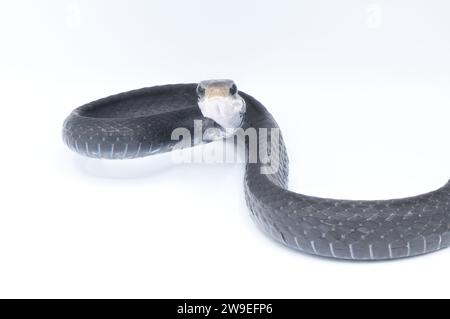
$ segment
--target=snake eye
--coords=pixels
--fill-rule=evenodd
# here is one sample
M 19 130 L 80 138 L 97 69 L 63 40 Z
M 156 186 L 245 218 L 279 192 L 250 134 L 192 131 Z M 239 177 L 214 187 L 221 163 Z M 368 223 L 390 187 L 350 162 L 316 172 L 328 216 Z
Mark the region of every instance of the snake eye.
M 205 88 L 200 85 L 198 85 L 196 90 L 198 97 L 201 97 L 205 95 Z
M 230 89 L 230 91 L 229 89 L 230 95 L 235 95 L 237 92 L 237 86 L 234 84 L 233 84 Z

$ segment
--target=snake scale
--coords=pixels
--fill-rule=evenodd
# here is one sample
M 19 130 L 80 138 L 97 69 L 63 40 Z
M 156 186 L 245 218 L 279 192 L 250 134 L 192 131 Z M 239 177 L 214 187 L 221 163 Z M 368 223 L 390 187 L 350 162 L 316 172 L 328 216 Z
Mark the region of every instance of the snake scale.
M 262 167 L 268 163 L 261 158 L 256 161 L 246 163 L 244 184 L 245 198 L 252 218 L 266 234 L 288 247 L 310 254 L 333 258 L 353 260 L 381 260 L 415 256 L 435 251 L 450 246 L 450 182 L 441 188 L 430 193 L 403 199 L 361 201 L 328 199 L 303 195 L 287 190 L 288 158 L 286 148 L 280 134 L 278 147 L 272 147 L 270 143 L 261 143 L 268 148 L 267 154 L 274 154 L 277 170 L 263 174 Z M 199 94 L 205 94 L 205 90 L 198 90 L 203 86 L 194 83 L 158 86 L 136 90 L 115 95 L 86 104 L 74 110 L 65 121 L 63 127 L 63 139 L 68 147 L 81 155 L 95 158 L 118 159 L 136 158 L 171 151 L 175 148 L 177 142 L 171 139 L 172 132 L 178 128 L 185 128 L 191 132 L 195 130 L 194 120 L 202 121 L 204 128 L 218 126 L 216 122 L 205 116 L 199 106 Z M 271 129 L 278 128 L 276 121 L 262 104 L 248 94 L 237 92 L 233 82 L 208 81 L 206 89 L 214 93 L 226 94 L 222 87 L 230 88 L 230 94 L 238 94 L 245 103 L 245 111 L 242 115 L 241 128 L 267 129 L 268 142 L 273 138 Z M 249 149 L 247 141 L 244 148 Z

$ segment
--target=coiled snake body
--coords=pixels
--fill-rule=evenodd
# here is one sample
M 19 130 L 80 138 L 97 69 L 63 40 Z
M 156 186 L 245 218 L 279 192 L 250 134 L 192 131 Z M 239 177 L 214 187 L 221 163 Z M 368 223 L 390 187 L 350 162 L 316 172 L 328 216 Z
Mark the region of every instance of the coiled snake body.
M 444 248 L 450 245 L 450 183 L 435 191 L 414 197 L 401 199 L 368 201 L 338 200 L 313 197 L 292 192 L 287 189 L 288 169 L 288 159 L 285 146 L 280 135 L 278 146 L 268 151 L 275 155 L 277 171 L 263 174 L 262 167 L 267 164 L 260 159 L 246 164 L 244 186 L 246 201 L 252 217 L 262 230 L 284 245 L 303 252 L 328 257 L 355 260 L 379 260 L 415 256 Z M 267 129 L 268 141 L 272 138 L 272 129 L 279 126 L 263 105 L 251 96 L 241 92 L 237 93 L 231 81 L 208 81 L 205 86 L 194 84 L 181 84 L 152 87 L 119 94 L 84 105 L 74 110 L 64 123 L 63 136 L 65 143 L 73 150 L 82 155 L 96 158 L 121 159 L 141 157 L 172 150 L 177 142 L 171 139 L 172 132 L 179 127 L 194 132 L 194 120 L 203 121 L 205 129 L 218 124 L 205 117 L 205 112 L 199 108 L 199 97 L 208 98 L 208 91 L 226 95 L 223 87 L 229 87 L 231 94 L 238 94 L 245 103 L 245 109 L 240 109 L 242 120 L 239 125 L 243 128 Z M 257 144 L 270 147 L 270 143 Z M 250 143 L 245 143 L 247 150 Z M 230 122 L 237 123 L 235 118 Z

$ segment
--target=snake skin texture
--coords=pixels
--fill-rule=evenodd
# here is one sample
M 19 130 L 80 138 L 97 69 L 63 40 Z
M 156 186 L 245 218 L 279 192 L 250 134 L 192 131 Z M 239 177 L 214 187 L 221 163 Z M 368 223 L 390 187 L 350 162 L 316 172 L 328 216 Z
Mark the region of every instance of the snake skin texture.
M 381 260 L 415 256 L 435 251 L 450 246 L 450 183 L 435 191 L 410 198 L 373 201 L 340 200 L 312 197 L 292 192 L 287 189 L 288 173 L 288 155 L 281 136 L 277 147 L 271 147 L 271 143 L 265 143 L 268 153 L 279 169 L 270 174 L 262 174 L 261 169 L 267 162 L 267 158 L 259 157 L 257 162 L 247 162 L 244 182 L 245 198 L 253 219 L 265 233 L 284 245 L 303 252 L 320 256 L 352 260 Z M 175 84 L 141 89 L 120 94 L 89 103 L 74 110 L 65 121 L 63 127 L 63 139 L 67 146 L 81 155 L 97 158 L 122 159 L 141 157 L 173 150 L 175 143 L 171 138 L 172 131 L 183 126 L 193 133 L 195 120 L 203 120 L 204 130 L 215 125 L 202 116 L 197 104 L 196 84 Z M 247 105 L 243 128 L 266 129 L 269 142 L 273 134 L 271 129 L 278 129 L 278 125 L 263 105 L 251 96 L 240 92 Z M 247 152 L 250 146 L 246 143 Z

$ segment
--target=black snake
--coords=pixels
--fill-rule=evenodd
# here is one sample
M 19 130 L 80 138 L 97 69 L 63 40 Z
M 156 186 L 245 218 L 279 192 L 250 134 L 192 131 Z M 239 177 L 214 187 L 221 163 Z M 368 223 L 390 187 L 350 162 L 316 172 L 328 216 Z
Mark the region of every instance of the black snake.
M 255 222 L 270 236 L 285 245 L 306 253 L 335 258 L 355 260 L 379 260 L 415 256 L 445 248 L 450 245 L 450 183 L 435 191 L 410 198 L 386 200 L 362 201 L 328 199 L 307 196 L 287 190 L 288 168 L 288 156 L 281 135 L 274 133 L 279 126 L 263 105 L 251 96 L 237 90 L 232 81 L 208 81 L 203 84 L 179 84 L 151 87 L 119 94 L 89 103 L 74 110 L 64 123 L 63 136 L 65 143 L 73 150 L 82 155 L 96 158 L 117 159 L 135 158 L 173 150 L 177 145 L 177 141 L 171 138 L 175 129 L 183 128 L 194 133 L 196 120 L 203 124 L 202 133 L 209 128 L 221 128 L 217 121 L 205 116 L 205 111 L 199 108 L 199 101 L 214 95 L 224 98 L 237 97 L 245 101 L 245 107 L 236 111 L 241 121 L 232 120 L 243 130 L 251 128 L 258 130 L 265 129 L 264 142 L 260 135 L 256 135 L 259 149 L 266 148 L 263 156 L 259 151 L 256 161 L 246 161 L 244 187 L 246 201 Z M 276 167 L 274 171 L 261 173 L 269 165 Z M 249 139 L 245 138 L 245 150 L 249 153 Z M 218 106 L 219 114 L 221 107 L 227 107 L 226 103 Z M 202 142 L 192 139 L 193 144 Z M 272 144 L 271 140 L 279 142 Z

